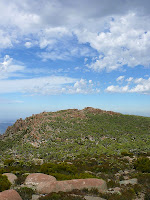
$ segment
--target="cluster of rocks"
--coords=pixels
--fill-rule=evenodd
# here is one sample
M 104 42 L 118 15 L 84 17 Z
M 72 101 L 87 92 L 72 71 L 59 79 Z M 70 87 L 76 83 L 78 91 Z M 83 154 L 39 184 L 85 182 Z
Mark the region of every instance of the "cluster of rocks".
M 20 186 L 22 187 L 26 187 L 31 188 L 35 190 L 37 194 L 32 196 L 32 200 L 36 200 L 42 195 L 48 194 L 52 192 L 69 192 L 73 190 L 81 190 L 87 188 L 89 191 L 93 188 L 97 189 L 99 192 L 103 193 L 107 192 L 112 193 L 116 192 L 121 194 L 120 192 L 120 188 L 115 188 L 107 190 L 107 185 L 105 181 L 101 179 L 92 178 L 84 179 L 78 179 L 61 181 L 57 181 L 55 177 L 48 175 L 40 173 L 32 173 L 34 174 L 29 174 L 26 178 L 25 182 Z M 16 191 L 11 189 L 0 193 L 0 200 L 23 200 L 20 196 Z M 8 173 L 3 174 L 7 176 L 9 181 L 13 184 L 17 178 L 14 174 Z M 126 185 L 127 184 L 137 184 L 137 179 L 132 179 L 127 181 L 127 180 L 123 182 L 120 181 L 120 185 L 122 184 Z M 85 196 L 84 198 L 88 200 L 102 200 L 102 198 L 98 197 Z
M 75 189 L 81 190 L 85 188 L 89 189 L 96 188 L 98 191 L 103 193 L 104 192 L 107 190 L 107 185 L 105 181 L 101 179 L 89 178 L 91 179 L 78 179 L 61 181 L 57 181 L 55 177 L 52 176 L 39 173 L 33 173 L 35 174 L 30 174 L 26 179 L 24 184 L 25 186 L 33 188 L 34 187 L 38 194 L 47 194 L 53 192 L 69 192 Z
M 88 179 L 78 179 L 61 181 L 57 181 L 55 177 L 48 175 L 40 173 L 34 173 L 28 175 L 23 185 L 20 186 L 23 187 L 28 187 L 34 189 L 38 195 L 33 195 L 33 196 L 32 200 L 38 199 L 41 196 L 39 195 L 47 194 L 53 192 L 69 192 L 75 189 L 81 190 L 85 188 L 89 189 L 96 188 L 98 191 L 103 193 L 104 192 L 107 190 L 107 185 L 105 181 L 101 179 L 92 178 Z M 0 200 L 22 200 L 22 199 L 18 193 L 14 190 L 7 190 L 0 193 Z M 13 184 L 17 178 L 14 174 L 8 173 L 4 173 L 6 174 L 2 174 L 7 176 L 9 181 Z M 90 197 L 88 196 L 87 195 L 85 199 L 90 200 Z

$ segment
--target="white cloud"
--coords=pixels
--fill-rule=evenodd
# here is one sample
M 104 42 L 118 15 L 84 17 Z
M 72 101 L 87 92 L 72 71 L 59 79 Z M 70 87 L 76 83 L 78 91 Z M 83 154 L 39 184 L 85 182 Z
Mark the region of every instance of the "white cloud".
M 63 88 L 64 91 L 66 91 L 66 93 L 73 94 L 77 94 L 75 93 L 80 94 L 86 94 L 99 93 L 100 91 L 100 89 L 99 88 L 95 88 L 92 82 L 92 80 L 86 81 L 88 80 L 83 79 L 79 79 L 81 80 L 76 81 L 74 85 L 70 87 L 68 87 L 65 89 Z
M 23 72 L 25 68 L 23 65 L 18 65 L 14 63 L 13 58 L 12 59 L 9 55 L 5 55 L 3 59 L 3 62 L 0 62 L 0 79 L 5 79 L 9 77 L 14 76 L 16 72 L 21 72 L 21 71 Z
M 129 83 L 132 82 L 133 78 L 134 77 L 130 77 L 125 80 Z
M 122 87 L 111 85 L 112 86 L 108 86 L 106 90 L 106 92 L 117 93 L 124 93 L 128 92 L 128 86 L 122 86 Z
M 78 67 L 73 68 L 76 70 L 80 70 L 80 67 L 76 66 Z
M 23 44 L 28 48 L 38 44 L 43 51 L 39 54 L 43 60 L 52 59 L 54 60 L 59 59 L 64 60 L 70 57 L 83 56 L 87 57 L 94 56 L 93 50 L 97 51 L 98 57 L 90 64 L 86 64 L 89 68 L 98 72 L 103 70 L 110 71 L 120 69 L 124 65 L 131 67 L 141 65 L 149 67 L 150 63 L 150 59 L 149 55 L 150 49 L 150 21 L 149 12 L 150 4 L 148 0 L 143 0 L 142 2 L 139 0 L 127 1 L 123 4 L 121 0 L 117 0 L 114 2 L 111 0 L 104 1 L 100 0 L 94 0 L 87 4 L 86 0 L 72 2 L 68 1 L 60 0 L 53 1 L 45 0 L 41 8 L 42 0 L 26 0 L 22 1 L 14 0 L 15 1 L 7 0 L 9 1 L 0 0 L 0 40 L 1 48 L 5 48 L 14 47 L 15 44 L 24 41 L 25 37 L 29 37 L 30 41 L 27 41 Z M 82 44 L 84 44 L 92 48 L 83 47 Z
M 32 43 L 30 42 L 26 42 L 25 45 L 26 48 L 31 48 L 32 47 Z
M 77 79 L 67 77 L 59 76 L 51 76 L 49 77 L 44 77 L 28 79 L 8 80 L 0 80 L 0 92 L 1 94 L 8 93 L 17 93 L 17 92 L 26 94 L 30 94 L 35 95 L 33 94 L 47 95 L 66 94 L 83 94 L 98 93 L 99 91 L 99 89 L 93 87 L 93 85 L 84 79 L 79 80 Z
M 117 85 L 116 86 L 112 85 L 107 87 L 105 91 L 107 92 L 116 93 L 137 93 L 150 95 L 150 78 L 146 79 L 141 78 L 135 79 L 132 78 L 132 80 L 134 83 L 135 84 L 129 87 L 129 85 L 121 86 L 121 87 Z
M 124 65 L 131 67 L 136 67 L 134 66 L 142 65 L 148 67 L 150 66 L 150 57 L 147 55 L 150 50 L 150 28 L 148 25 L 150 22 L 149 18 L 144 16 L 138 16 L 135 14 L 131 13 L 122 17 L 118 16 L 114 17 L 114 20 L 109 22 L 109 31 L 106 32 L 94 33 L 87 31 L 84 34 L 84 38 L 83 42 L 89 42 L 91 46 L 99 52 L 100 56 L 93 62 L 87 66 L 92 69 L 96 71 L 100 71 L 105 70 L 110 71 L 115 70 L 120 68 Z M 82 37 L 82 32 L 77 36 Z
M 148 79 L 144 79 L 137 81 L 139 82 L 135 81 L 135 83 L 138 83 L 136 86 L 131 89 L 130 88 L 130 92 L 133 92 L 145 94 L 149 94 L 150 96 L 150 78 Z
M 7 33 L 6 31 L 2 30 L 0 30 L 0 49 L 4 49 L 7 48 L 12 47 L 12 36 Z
M 117 82 L 121 81 L 121 83 L 124 79 L 124 76 L 119 76 L 116 80 Z
M 38 57 L 39 56 L 44 61 L 49 60 L 47 59 L 56 60 L 70 60 L 75 57 L 85 56 L 89 56 L 90 57 L 94 55 L 95 55 L 93 51 L 90 51 L 90 49 L 86 47 L 78 46 L 74 45 L 70 45 L 67 41 L 66 43 L 57 43 L 51 46 L 51 45 L 47 43 L 43 45 L 48 45 L 48 48 L 43 52 L 39 53 Z M 45 48 L 45 46 L 42 47 Z

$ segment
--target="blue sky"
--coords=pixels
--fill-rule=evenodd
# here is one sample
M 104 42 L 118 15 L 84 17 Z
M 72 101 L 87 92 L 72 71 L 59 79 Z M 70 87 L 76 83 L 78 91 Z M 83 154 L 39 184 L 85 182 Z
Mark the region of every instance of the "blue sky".
M 6 1 L 0 0 L 0 105 L 0 121 L 13 121 L 19 118 L 24 118 L 33 114 L 45 111 L 54 111 L 62 109 L 75 108 L 81 109 L 88 106 L 130 114 L 150 116 L 150 15 L 150 4 L 149 0 L 124 0 L 95 0 L 91 1 L 85 0 L 78 0 L 74 1 L 66 0 L 31 0 L 10 0 Z

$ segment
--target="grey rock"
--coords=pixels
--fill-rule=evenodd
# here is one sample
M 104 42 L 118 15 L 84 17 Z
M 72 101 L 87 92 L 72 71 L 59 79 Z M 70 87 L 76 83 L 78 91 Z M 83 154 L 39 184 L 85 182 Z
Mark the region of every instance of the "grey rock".
M 32 200 L 38 200 L 40 197 L 40 195 L 38 195 L 34 194 L 33 196 L 32 194 Z
M 124 180 L 119 182 L 121 186 L 122 185 L 125 185 L 130 184 L 134 185 L 138 183 L 138 182 L 137 178 L 132 178 L 134 179 Z

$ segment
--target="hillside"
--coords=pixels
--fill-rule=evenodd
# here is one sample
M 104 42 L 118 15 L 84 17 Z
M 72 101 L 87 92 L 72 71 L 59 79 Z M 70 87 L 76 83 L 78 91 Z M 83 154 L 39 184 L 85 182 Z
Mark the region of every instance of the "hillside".
M 18 158 L 25 159 L 42 158 L 46 160 L 62 160 L 74 158 L 76 156 L 87 154 L 91 155 L 98 154 L 103 154 L 107 153 L 109 155 L 114 154 L 118 155 L 122 152 L 131 152 L 135 154 L 142 152 L 150 152 L 150 118 L 130 115 L 125 115 L 109 111 L 105 111 L 88 107 L 82 110 L 72 109 L 55 112 L 45 112 L 28 117 L 24 120 L 20 119 L 12 126 L 8 127 L 5 133 L 1 136 L 0 145 L 0 151 L 1 159 L 5 157 Z

